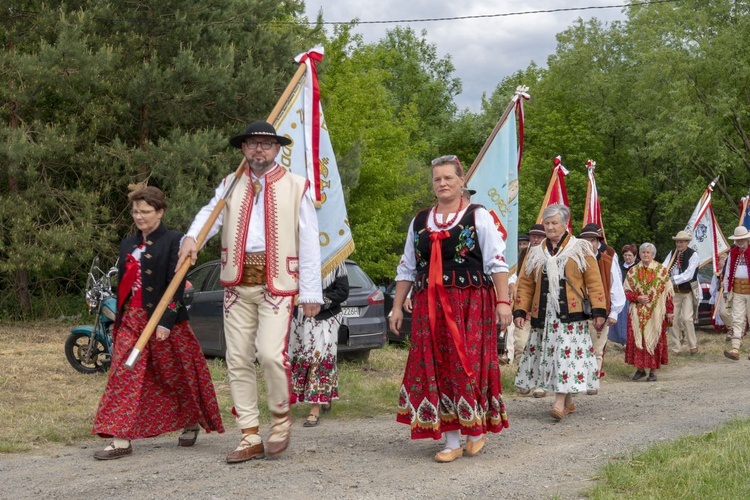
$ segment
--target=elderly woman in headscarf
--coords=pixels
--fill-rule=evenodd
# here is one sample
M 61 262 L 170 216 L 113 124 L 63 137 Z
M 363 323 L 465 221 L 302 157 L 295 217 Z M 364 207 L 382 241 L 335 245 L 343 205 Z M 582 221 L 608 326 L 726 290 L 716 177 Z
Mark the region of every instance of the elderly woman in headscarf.
M 648 381 L 657 381 L 656 370 L 668 362 L 667 326 L 671 323 L 673 315 L 672 297 L 674 292 L 672 282 L 667 268 L 655 260 L 656 248 L 652 243 L 645 242 L 639 247 L 641 261 L 628 272 L 624 285 L 626 297 L 629 302 L 628 335 L 625 352 L 625 362 L 636 367 L 636 372 L 632 379 L 636 381 L 646 376 L 645 368 L 649 368 Z
M 560 420 L 577 409 L 571 395 L 599 388 L 597 364 L 588 327 L 588 319 L 593 316 L 595 328 L 601 330 L 607 318 L 605 295 L 597 261 L 590 244 L 569 234 L 567 228 L 571 211 L 564 205 L 552 204 L 545 209 L 542 215 L 546 238 L 539 246 L 531 247 L 519 274 L 514 314 L 516 328 L 522 328 L 530 312 L 532 327 L 528 344 L 519 363 L 515 384 L 521 391 L 537 387 L 553 391 L 557 397 L 549 413 L 554 419 Z

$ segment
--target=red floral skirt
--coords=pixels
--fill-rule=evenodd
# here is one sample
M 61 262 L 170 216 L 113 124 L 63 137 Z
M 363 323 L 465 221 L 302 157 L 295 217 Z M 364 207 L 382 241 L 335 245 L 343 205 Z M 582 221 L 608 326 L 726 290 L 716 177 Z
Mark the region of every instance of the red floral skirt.
M 509 425 L 503 400 L 497 346 L 497 335 L 495 322 L 494 292 L 488 287 L 459 289 L 447 286 L 446 290 L 453 312 L 453 317 L 461 337 L 472 376 L 467 375 L 460 360 L 456 344 L 445 322 L 442 306 L 438 300 L 436 331 L 431 331 L 427 301 L 427 292 L 423 290 L 415 294 L 412 321 L 411 346 L 399 395 L 397 421 L 411 426 L 411 439 L 431 438 L 440 439 L 443 432 L 459 430 L 465 435 L 480 435 L 487 432 L 500 432 Z
M 123 314 L 121 323 L 115 334 L 114 350 L 107 385 L 96 414 L 92 433 L 105 437 L 115 437 L 129 439 L 152 437 L 186 428 L 197 423 L 208 432 L 212 431 L 225 432 L 208 367 L 200 347 L 187 321 L 176 324 L 166 340 L 158 341 L 152 336 L 131 371 L 123 365 L 148 321 L 145 309 L 128 307 Z
M 663 322 L 659 339 L 653 354 L 649 353 L 645 348 L 641 349 L 637 348 L 632 327 L 632 323 L 628 317 L 627 340 L 625 350 L 625 363 L 634 366 L 638 369 L 642 369 L 646 368 L 653 369 L 659 369 L 662 364 L 667 365 L 668 363 L 667 321 Z

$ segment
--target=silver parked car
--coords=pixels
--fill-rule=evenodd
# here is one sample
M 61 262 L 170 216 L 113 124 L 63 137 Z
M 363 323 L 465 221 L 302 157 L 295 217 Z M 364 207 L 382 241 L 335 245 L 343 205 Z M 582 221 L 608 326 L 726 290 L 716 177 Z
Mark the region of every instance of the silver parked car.
M 386 341 L 386 323 L 384 311 L 384 295 L 362 269 L 353 260 L 346 260 L 349 283 L 349 297 L 341 304 L 343 315 L 342 325 L 348 328 L 339 328 L 338 351 L 347 358 L 366 359 L 371 349 L 382 348 Z M 190 323 L 205 355 L 224 357 L 226 349 L 223 326 L 223 308 L 224 290 L 220 283 L 220 260 L 214 260 L 198 266 L 188 274 L 187 279 L 191 286 L 186 288 L 185 297 L 190 313 Z

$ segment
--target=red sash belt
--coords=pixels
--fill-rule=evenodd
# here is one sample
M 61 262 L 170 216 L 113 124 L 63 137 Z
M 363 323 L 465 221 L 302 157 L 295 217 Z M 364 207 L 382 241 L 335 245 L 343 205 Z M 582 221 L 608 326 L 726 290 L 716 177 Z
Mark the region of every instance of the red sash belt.
M 430 232 L 431 248 L 428 293 L 428 312 L 432 334 L 433 343 L 436 335 L 437 311 L 436 302 L 439 298 L 442 304 L 443 313 L 446 325 L 453 339 L 455 347 L 464 370 L 468 377 L 472 378 L 473 374 L 466 355 L 464 340 L 453 317 L 453 311 L 443 284 L 442 247 L 442 240 L 447 239 L 450 235 L 448 231 Z

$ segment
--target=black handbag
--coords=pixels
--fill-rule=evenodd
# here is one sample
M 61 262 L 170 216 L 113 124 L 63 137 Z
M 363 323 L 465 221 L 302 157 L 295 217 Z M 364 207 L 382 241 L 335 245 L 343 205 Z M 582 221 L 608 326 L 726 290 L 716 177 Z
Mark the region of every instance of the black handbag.
M 588 297 L 585 297 L 573 286 L 570 287 L 582 302 L 582 312 L 587 316 L 592 317 L 592 308 L 591 303 Z M 569 281 L 564 276 L 563 281 L 565 282 Z
M 340 324 L 338 334 L 337 344 L 344 346 L 348 345 L 349 339 L 349 327 L 344 324 Z

